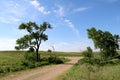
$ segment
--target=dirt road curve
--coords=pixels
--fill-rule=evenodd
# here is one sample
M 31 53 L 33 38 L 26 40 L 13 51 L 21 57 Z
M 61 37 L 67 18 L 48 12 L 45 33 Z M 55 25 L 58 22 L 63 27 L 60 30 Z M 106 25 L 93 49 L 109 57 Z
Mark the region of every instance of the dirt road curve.
M 73 65 L 74 64 L 81 58 L 79 57 L 68 57 L 70 60 L 70 62 L 64 64 L 54 65 L 48 67 L 44 67 L 39 69 L 33 70 L 26 73 L 23 73 L 16 76 L 12 75 L 5 77 L 4 80 L 50 80 L 50 79 L 55 77 L 61 74 L 65 71 L 71 68 Z

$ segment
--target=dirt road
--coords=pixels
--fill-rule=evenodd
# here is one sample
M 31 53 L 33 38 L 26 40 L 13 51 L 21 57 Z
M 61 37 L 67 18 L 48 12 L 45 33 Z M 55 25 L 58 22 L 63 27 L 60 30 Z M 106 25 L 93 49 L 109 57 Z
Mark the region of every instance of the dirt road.
M 68 63 L 56 65 L 49 66 L 38 69 L 32 70 L 28 72 L 24 72 L 18 75 L 10 75 L 4 78 L 4 80 L 50 80 L 50 79 L 55 77 L 61 74 L 65 71 L 71 68 L 73 65 L 74 64 L 81 58 L 79 57 L 68 57 L 70 60 Z

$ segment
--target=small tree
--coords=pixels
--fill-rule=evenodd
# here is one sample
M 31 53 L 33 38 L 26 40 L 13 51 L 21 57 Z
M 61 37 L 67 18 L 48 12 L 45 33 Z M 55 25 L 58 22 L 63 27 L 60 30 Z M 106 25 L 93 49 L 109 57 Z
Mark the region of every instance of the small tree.
M 88 58 L 90 58 L 90 60 L 93 56 L 93 52 L 91 48 L 92 47 L 87 47 L 88 54 Z
M 89 80 L 91 80 L 91 73 L 93 70 L 92 66 L 91 65 L 91 58 L 93 57 L 93 53 L 91 48 L 89 47 L 87 47 L 87 50 L 82 53 L 85 58 L 88 58 L 86 59 L 88 64 L 86 64 L 86 66 L 88 70 L 88 77 L 87 75 L 88 79 Z
M 47 52 L 51 53 L 53 51 L 49 49 L 48 50 Z
M 91 59 L 93 55 L 92 50 L 90 47 L 87 47 L 87 51 L 85 51 L 83 52 L 83 56 L 89 58 L 89 61 Z
M 24 23 L 20 24 L 19 29 L 21 30 L 25 30 L 29 33 L 25 35 L 21 38 L 19 39 L 17 39 L 16 44 L 19 45 L 14 47 L 17 49 L 25 49 L 29 48 L 29 50 L 33 49 L 31 50 L 36 52 L 36 58 L 38 62 L 40 60 L 40 56 L 38 52 L 39 52 L 40 44 L 41 44 L 43 40 L 44 41 L 48 40 L 48 36 L 44 33 L 47 29 L 51 29 L 52 28 L 50 24 L 46 22 L 44 22 L 39 26 L 34 22 L 27 22 L 29 23 Z

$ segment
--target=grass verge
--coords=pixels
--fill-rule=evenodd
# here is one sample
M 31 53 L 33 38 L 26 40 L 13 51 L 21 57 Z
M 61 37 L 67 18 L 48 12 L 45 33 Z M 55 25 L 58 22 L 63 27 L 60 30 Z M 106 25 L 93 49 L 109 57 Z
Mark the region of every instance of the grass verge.
M 56 80 L 119 80 L 120 78 L 120 69 L 119 71 L 120 67 L 120 64 L 116 65 L 107 65 L 100 67 L 94 65 L 93 67 L 92 64 L 90 68 L 89 65 L 85 64 L 79 64 L 79 61 L 77 64 L 72 67 L 69 71 L 64 74 L 63 74 L 56 78 Z

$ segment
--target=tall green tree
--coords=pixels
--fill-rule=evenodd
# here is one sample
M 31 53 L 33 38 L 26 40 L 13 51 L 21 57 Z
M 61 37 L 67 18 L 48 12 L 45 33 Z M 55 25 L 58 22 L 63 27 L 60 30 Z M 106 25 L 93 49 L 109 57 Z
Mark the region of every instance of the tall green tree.
M 101 61 L 104 57 L 106 60 L 106 58 L 115 56 L 117 53 L 116 51 L 119 47 L 118 41 L 119 37 L 119 35 L 113 35 L 109 32 L 108 31 L 104 31 L 104 32 L 100 30 L 96 30 L 93 26 L 93 28 L 87 29 L 88 35 L 89 38 L 93 40 L 95 47 L 100 49 L 100 51 Z
M 95 48 L 99 48 L 100 50 L 100 57 L 102 61 L 102 48 L 103 42 L 102 44 L 103 38 L 101 37 L 103 34 L 104 33 L 100 30 L 97 31 L 94 27 L 93 28 L 87 29 L 88 34 L 88 38 L 92 39 L 94 43 Z
M 15 48 L 15 49 L 19 50 L 17 49 L 25 49 L 29 48 L 30 50 L 33 49 L 31 50 L 36 52 L 36 58 L 38 62 L 40 59 L 39 49 L 42 42 L 43 41 L 49 40 L 48 39 L 48 34 L 47 36 L 44 32 L 48 29 L 51 29 L 52 28 L 50 24 L 46 22 L 43 22 L 40 26 L 38 25 L 34 22 L 31 22 L 31 21 L 27 23 L 23 23 L 19 25 L 19 29 L 22 30 L 24 30 L 28 32 L 29 33 L 25 35 L 19 39 L 16 40 L 17 47 L 16 45 Z

